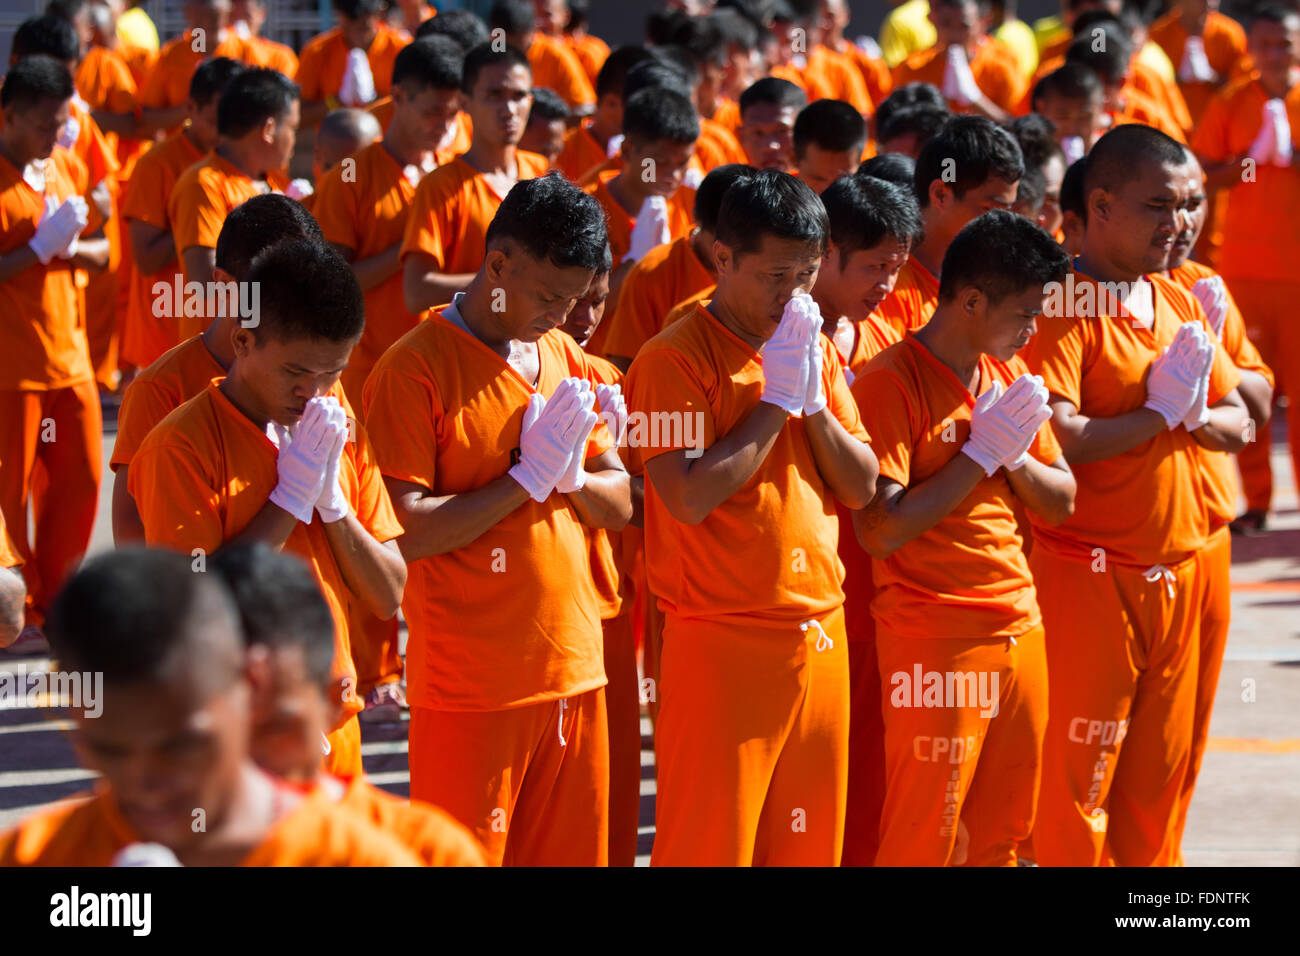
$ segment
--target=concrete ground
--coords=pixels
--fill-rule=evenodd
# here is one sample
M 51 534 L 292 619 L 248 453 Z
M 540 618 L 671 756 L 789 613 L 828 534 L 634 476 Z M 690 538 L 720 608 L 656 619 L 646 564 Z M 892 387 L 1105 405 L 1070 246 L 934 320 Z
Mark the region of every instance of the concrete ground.
M 1276 488 L 1270 531 L 1258 537 L 1234 539 L 1232 576 L 1233 618 L 1211 729 L 1211 737 L 1190 814 L 1183 846 L 1187 866 L 1295 866 L 1300 864 L 1300 661 L 1300 513 L 1289 461 L 1278 429 L 1272 457 Z M 35 710 L 0 710 L 0 830 L 41 806 L 85 790 L 94 776 L 79 767 L 66 734 L 67 725 L 55 712 Z M 365 769 L 375 783 L 403 796 L 408 788 L 406 726 L 402 723 L 363 728 Z M 643 718 L 642 799 L 638 864 L 646 864 L 653 835 L 654 780 L 648 721 Z M 101 489 L 99 513 L 91 553 L 111 549 L 110 475 Z M 48 668 L 48 660 L 0 654 L 0 680 L 19 665 Z M 108 461 L 114 434 L 112 421 L 107 421 L 103 460 Z

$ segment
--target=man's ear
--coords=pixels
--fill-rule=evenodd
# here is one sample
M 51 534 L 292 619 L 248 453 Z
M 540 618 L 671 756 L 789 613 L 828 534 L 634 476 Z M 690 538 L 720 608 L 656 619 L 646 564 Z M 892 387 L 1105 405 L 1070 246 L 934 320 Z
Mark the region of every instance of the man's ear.
M 495 287 L 500 285 L 508 265 L 508 256 L 504 250 L 497 248 L 488 251 L 484 261 L 484 269 L 485 275 Z
M 254 645 L 246 649 L 244 662 L 243 675 L 250 689 L 254 716 L 267 711 L 272 687 L 272 679 L 269 649 L 264 645 Z
M 1106 189 L 1099 187 L 1092 190 L 1087 197 L 1086 207 L 1089 221 L 1108 221 L 1112 198 Z
M 940 178 L 936 177 L 929 183 L 928 192 L 930 204 L 938 209 L 945 210 L 953 198 L 952 188 Z
M 719 240 L 715 239 L 713 245 L 712 251 L 716 268 L 719 275 L 730 272 L 730 269 L 733 262 L 733 253 L 730 247 L 724 244 Z
M 260 137 L 263 143 L 268 144 L 274 143 L 277 121 L 274 117 L 268 117 L 265 121 L 261 131 Z
M 242 324 L 237 324 L 232 332 L 231 339 L 233 349 L 237 358 L 242 360 L 247 358 L 256 345 L 256 337 L 252 329 L 243 327 Z

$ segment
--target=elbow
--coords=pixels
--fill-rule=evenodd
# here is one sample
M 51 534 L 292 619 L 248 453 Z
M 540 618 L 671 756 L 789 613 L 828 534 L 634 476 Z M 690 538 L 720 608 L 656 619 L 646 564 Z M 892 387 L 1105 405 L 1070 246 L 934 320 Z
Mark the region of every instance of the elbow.
M 874 535 L 865 540 L 859 535 L 860 542 L 870 557 L 877 560 L 885 560 L 892 556 L 901 546 L 900 542 L 878 535 Z
M 419 315 L 423 310 L 422 297 L 417 290 L 412 288 L 413 282 L 408 280 L 403 283 L 404 302 L 408 311 L 414 314 Z
M 688 526 L 698 526 L 707 516 L 709 511 L 703 507 L 688 501 L 680 499 L 671 501 L 664 499 L 664 505 L 674 519 Z
M 1074 498 L 1072 494 L 1068 499 L 1059 503 L 1046 514 L 1040 516 L 1048 526 L 1059 526 L 1072 516 L 1074 512 Z
M 873 471 L 860 481 L 846 489 L 846 493 L 839 496 L 842 503 L 851 510 L 863 510 L 875 498 L 876 490 L 876 475 Z

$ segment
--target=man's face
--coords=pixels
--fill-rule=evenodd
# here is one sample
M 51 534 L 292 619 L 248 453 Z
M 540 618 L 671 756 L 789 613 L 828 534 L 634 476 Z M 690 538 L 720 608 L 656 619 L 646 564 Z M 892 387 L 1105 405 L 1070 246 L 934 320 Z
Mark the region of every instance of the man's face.
M 812 292 L 823 254 L 816 245 L 763 234 L 757 249 L 751 252 L 739 252 L 717 240 L 714 245 L 714 254 L 718 269 L 718 298 L 725 298 L 732 308 L 736 318 L 749 333 L 764 339 L 769 338 L 780 322 L 785 306 L 795 294 Z
M 217 123 L 217 104 L 219 100 L 219 96 L 213 96 L 210 102 L 204 106 L 199 106 L 192 100 L 187 101 L 187 114 L 190 121 L 189 131 L 201 150 L 207 151 L 215 147 L 218 138 Z
M 789 62 L 793 54 L 796 36 L 794 22 L 783 20 L 773 20 L 769 27 L 771 42 L 771 51 L 772 65 L 777 65 Z M 805 41 L 800 52 L 807 53 L 809 49 Z
M 242 21 L 248 24 L 250 31 L 253 35 L 258 35 L 266 19 L 266 9 L 262 0 L 232 0 L 231 17 L 232 22 Z
M 254 334 L 255 330 L 237 326 L 232 336 L 236 357 L 230 373 L 233 378 L 238 370 L 240 380 L 251 397 L 256 415 L 290 428 L 298 422 L 310 400 L 327 394 L 339 379 L 357 339 L 339 343 L 308 338 L 298 338 L 282 341 L 264 333 L 259 337 Z
M 727 48 L 727 62 L 724 68 L 723 89 L 730 98 L 737 99 L 743 91 L 765 72 L 760 52 L 738 44 L 729 44 Z
M 1047 296 L 1042 288 L 1032 286 L 1021 292 L 1012 294 L 995 303 L 981 293 L 973 315 L 973 330 L 981 352 L 1005 363 L 1027 344 L 1036 331 L 1036 318 L 1042 313 Z
M 811 188 L 819 194 L 840 177 L 855 172 L 861 160 L 862 149 L 860 145 L 845 151 L 825 150 L 813 143 L 808 143 L 805 147 L 803 157 L 797 161 L 798 176 Z
M 852 251 L 846 256 L 833 245 L 828 252 L 817 279 L 817 293 L 819 298 L 824 296 L 839 313 L 857 321 L 872 313 L 893 290 L 899 273 L 908 258 L 910 250 L 908 244 L 888 235 L 884 240 L 871 248 Z
M 604 272 L 596 275 L 592 280 L 587 292 L 574 305 L 561 329 L 571 336 L 584 349 L 602 320 L 610 288 L 610 273 Z
M 536 30 L 544 34 L 559 35 L 567 25 L 568 19 L 568 12 L 565 0 L 534 0 Z
M 210 42 L 215 45 L 217 33 L 229 22 L 231 7 L 230 0 L 190 0 L 185 6 L 185 18 L 190 28 L 196 30 L 204 30 Z
M 378 31 L 381 18 L 380 14 L 365 14 L 354 18 L 338 12 L 337 16 L 342 37 L 347 47 L 368 50 Z
M 261 768 L 277 776 L 295 782 L 304 783 L 313 779 L 321 767 L 321 738 L 333 725 L 338 708 L 330 705 L 326 694 L 320 686 L 311 680 L 302 649 L 298 647 L 286 647 L 272 650 L 261 648 L 250 654 L 250 675 L 255 675 L 249 754 Z
M 505 332 L 510 339 L 526 342 L 535 342 L 547 332 L 562 326 L 577 302 L 587 293 L 592 281 L 593 271 L 578 267 L 559 267 L 547 260 L 537 258 L 513 243 L 506 243 L 501 247 L 489 251 L 487 265 L 490 284 L 504 290 L 504 311 L 500 313 Z
M 1261 73 L 1278 85 L 1288 85 L 1288 72 L 1300 62 L 1300 14 L 1290 14 L 1282 25 L 1261 19 L 1253 24 L 1248 35 L 1248 49 Z
M 479 73 L 468 101 L 467 111 L 473 122 L 474 138 L 482 138 L 489 146 L 517 145 L 523 135 L 532 103 L 530 71 L 520 64 L 485 66 Z
M 1060 192 L 1065 170 L 1064 160 L 1059 156 L 1053 155 L 1044 163 L 1042 170 L 1045 181 L 1045 195 L 1043 205 L 1038 217 L 1038 224 L 1047 231 L 1054 234 L 1061 227 L 1062 213 L 1060 202 Z
M 937 180 L 931 184 L 930 203 L 943 226 L 954 233 L 979 216 L 993 209 L 1010 210 L 1015 202 L 1019 181 L 1009 183 L 994 176 L 969 190 L 959 199 L 949 185 Z
M 1168 268 L 1175 269 L 1181 266 L 1190 255 L 1198 240 L 1208 216 L 1208 204 L 1201 167 L 1195 159 L 1191 159 L 1180 171 L 1180 188 L 1187 196 L 1186 214 L 1183 219 L 1181 228 L 1175 238 L 1169 257 Z
M 423 87 L 411 92 L 402 85 L 393 87 L 394 122 L 400 121 L 421 149 L 433 150 L 448 136 L 464 103 L 464 95 L 458 90 Z
M 1187 227 L 1190 220 L 1190 191 L 1184 165 L 1143 160 L 1138 162 L 1130 175 L 1112 192 L 1098 188 L 1091 190 L 1088 200 L 1088 231 L 1098 230 L 1105 253 L 1119 269 L 1135 276 L 1166 269 L 1176 236 Z
M 958 4 L 934 4 L 930 6 L 929 17 L 937 32 L 937 46 L 944 48 L 954 45 L 966 46 L 974 41 L 982 31 L 977 3 L 971 2 L 962 2 Z
M 1068 98 L 1052 95 L 1041 96 L 1036 102 L 1036 110 L 1056 126 L 1055 135 L 1058 143 L 1069 137 L 1079 137 L 1090 147 L 1097 132 L 1101 125 L 1104 106 L 1102 94 L 1098 93 L 1087 99 Z
M 295 147 L 296 135 L 300 120 L 300 110 L 299 101 L 295 99 L 291 102 L 288 112 L 273 124 L 267 148 L 267 159 L 266 168 L 281 171 L 287 170 Z
M 178 852 L 200 840 L 204 831 L 194 824 L 202 818 L 210 829 L 226 813 L 228 796 L 234 790 L 246 755 L 249 726 L 249 685 L 236 678 L 224 690 L 214 691 L 208 675 L 197 673 L 198 665 L 189 664 L 184 674 L 170 676 L 164 681 L 103 687 L 103 715 L 79 719 L 74 743 L 86 766 L 101 773 L 113 791 L 122 815 L 145 842 L 158 842 Z
M 27 161 L 49 158 L 57 144 L 60 132 L 71 114 L 71 100 L 61 101 L 43 99 L 23 109 L 12 105 L 4 110 L 5 136 L 14 146 L 13 152 L 17 155 L 27 157 Z
M 519 144 L 520 148 L 543 155 L 552 165 L 563 148 L 567 128 L 564 119 L 539 118 L 534 119 L 530 118 L 525 130 L 525 134 Z
M 633 176 L 641 189 L 650 195 L 671 196 L 684 182 L 685 174 L 694 152 L 695 143 L 682 144 L 667 140 L 647 141 L 625 140 L 623 146 L 625 162 L 624 168 L 628 175 Z
M 739 130 L 739 137 L 751 164 L 760 169 L 777 169 L 785 171 L 794 165 L 793 132 L 797 111 L 794 107 L 783 107 L 770 104 L 756 104 L 744 112 Z

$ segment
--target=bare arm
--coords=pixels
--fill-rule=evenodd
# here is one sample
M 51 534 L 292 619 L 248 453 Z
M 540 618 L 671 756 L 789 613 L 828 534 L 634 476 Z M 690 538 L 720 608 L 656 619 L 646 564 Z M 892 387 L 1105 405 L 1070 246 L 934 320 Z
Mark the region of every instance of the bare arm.
M 355 259 L 355 249 L 336 243 L 330 243 L 350 264 L 353 272 L 362 290 L 366 291 L 381 284 L 394 275 L 402 268 L 399 256 L 401 244 L 400 240 L 376 255 L 360 260 Z
M 294 516 L 269 500 L 238 535 L 223 543 L 222 548 L 241 542 L 263 541 L 277 550 L 282 548 L 298 522 Z
M 39 259 L 29 244 L 23 244 L 9 252 L 0 256 L 0 282 L 4 282 L 18 275 L 33 265 L 39 265 Z
M 7 647 L 15 641 L 24 628 L 25 612 L 26 589 L 24 579 L 17 568 L 0 568 L 0 648 Z
M 818 413 L 805 418 L 805 426 L 818 470 L 834 495 L 851 510 L 865 507 L 874 497 L 879 468 L 878 462 L 869 445 L 851 435 L 831 412 L 829 406 Z
M 138 130 L 135 115 L 129 112 L 125 113 L 112 113 L 104 111 L 92 111 L 91 116 L 103 132 L 110 132 L 127 137 L 134 137 L 138 136 Z
M 1067 461 L 1075 465 L 1103 460 L 1119 455 L 1143 443 L 1167 428 L 1167 423 L 1161 414 L 1145 407 L 1111 418 L 1091 418 L 1080 413 L 1075 404 L 1054 395 L 1051 404 L 1053 412 L 1052 426 Z
M 77 243 L 77 251 L 68 261 L 76 267 L 86 269 L 92 272 L 100 272 L 107 268 L 110 254 L 108 238 L 103 237 L 102 230 L 97 233 L 97 237 L 79 239 Z
M 934 475 L 912 488 L 906 488 L 892 479 L 880 477 L 876 496 L 867 507 L 853 512 L 854 527 L 861 545 L 874 558 L 883 560 L 909 542 L 931 529 L 967 497 L 985 475 L 983 468 L 967 455 L 958 453 Z
M 1243 401 L 1249 416 L 1255 423 L 1257 431 L 1269 422 L 1271 416 L 1273 397 L 1273 390 L 1266 378 L 1259 373 L 1251 370 L 1239 369 L 1241 377 L 1237 390 Z
M 416 252 L 410 254 L 403 264 L 403 289 L 406 308 L 413 313 L 418 314 L 434 306 L 449 302 L 455 293 L 464 291 L 474 277 L 474 273 L 446 274 L 438 271 L 432 257 L 423 253 Z
M 128 489 L 129 465 L 123 464 L 115 471 L 112 495 L 112 527 L 115 547 L 121 547 L 134 542 L 143 542 L 145 538 L 145 531 L 135 502 Z
M 1023 467 L 1013 471 L 1008 469 L 1007 475 L 1013 491 L 1029 510 L 1038 515 L 1050 525 L 1058 525 L 1073 513 L 1077 484 L 1064 457 L 1059 458 L 1048 466 L 1031 457 Z
M 182 251 L 182 258 L 184 274 L 186 282 L 198 282 L 205 285 L 213 280 L 215 265 L 215 248 L 201 246 L 191 246 Z
M 587 461 L 585 468 L 587 475 L 582 489 L 567 496 L 582 523 L 588 527 L 618 531 L 623 529 L 632 517 L 633 510 L 630 478 L 615 451 L 611 449 Z
M 137 133 L 140 138 L 153 138 L 157 133 L 168 131 L 178 126 L 187 119 L 187 108 L 183 105 L 173 107 L 155 108 L 147 108 L 142 110 Z
M 1201 162 L 1205 177 L 1206 190 L 1218 190 L 1229 189 L 1244 182 L 1242 161 L 1247 157 L 1243 154 L 1239 156 L 1229 158 L 1222 162 L 1209 162 L 1202 158 Z
M 1191 432 L 1192 437 L 1199 445 L 1210 450 L 1234 453 L 1240 451 L 1248 443 L 1247 423 L 1249 416 L 1244 402 L 1235 388 L 1210 408 L 1210 418 L 1207 423 Z
M 362 526 L 354 514 L 349 512 L 343 519 L 324 524 L 325 534 L 349 589 L 379 618 L 385 620 L 396 614 L 401 602 L 407 575 L 407 568 L 396 541 L 380 543 Z M 321 520 L 319 514 L 312 520 Z
M 399 520 L 406 531 L 397 541 L 407 563 L 426 557 L 450 552 L 469 544 L 529 500 L 529 494 L 514 478 L 506 474 L 471 492 L 441 496 L 418 484 L 388 477 L 384 479 Z
M 125 219 L 136 264 L 141 274 L 146 276 L 154 274 L 170 263 L 176 261 L 176 253 L 173 235 L 170 230 L 162 229 L 136 219 Z

